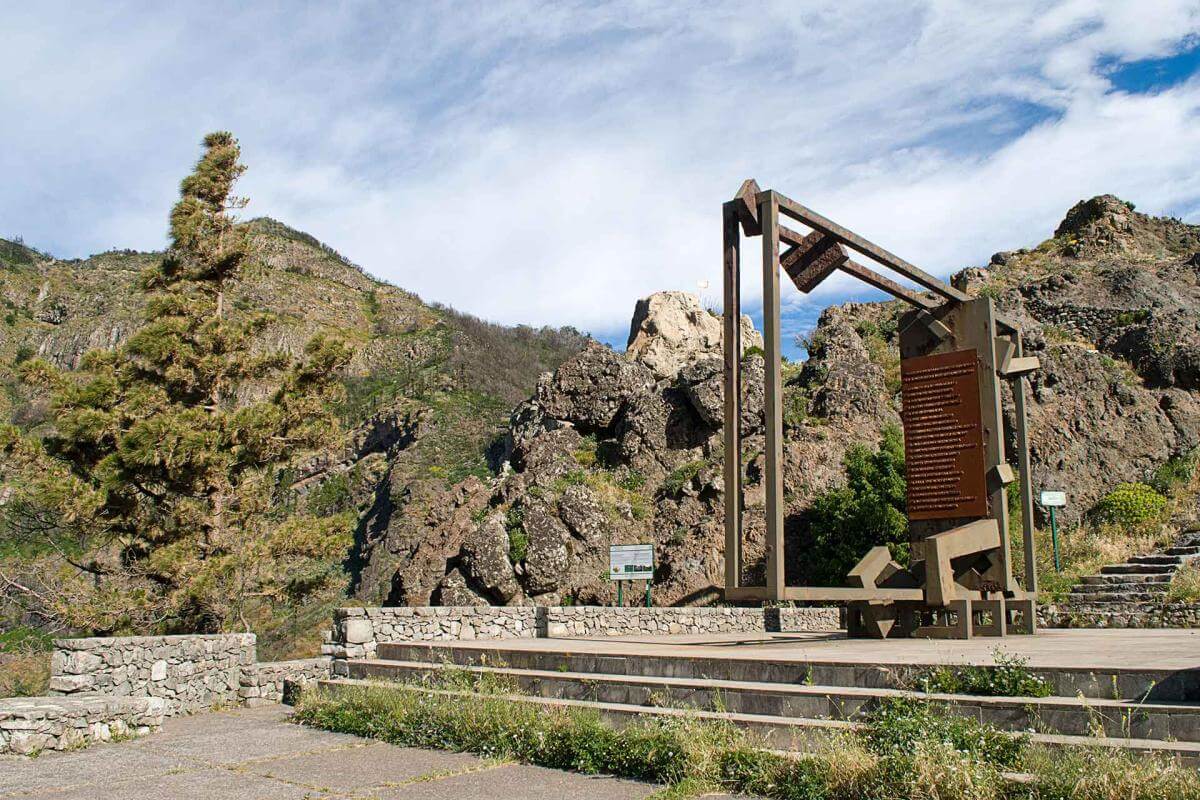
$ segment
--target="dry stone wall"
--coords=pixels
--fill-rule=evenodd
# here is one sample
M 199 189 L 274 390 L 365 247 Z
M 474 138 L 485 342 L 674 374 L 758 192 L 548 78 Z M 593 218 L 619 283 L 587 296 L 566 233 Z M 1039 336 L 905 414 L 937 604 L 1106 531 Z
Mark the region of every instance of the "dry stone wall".
M 619 608 L 588 606 L 584 607 L 559 607 L 548 609 L 546 635 L 553 637 L 589 636 L 672 635 L 727 633 L 754 633 L 788 630 L 835 631 L 841 626 L 837 608 L 785 608 L 779 609 L 712 607 Z
M 50 686 L 51 695 L 75 697 L 143 697 L 160 698 L 168 715 L 210 708 L 219 705 L 258 705 L 281 702 L 286 682 L 300 684 L 330 675 L 330 661 L 327 657 L 277 662 L 256 663 L 256 637 L 252 634 L 163 636 L 65 639 L 55 641 Z
M 530 638 L 551 637 L 695 634 L 718 633 L 755 633 L 784 630 L 834 631 L 842 627 L 838 608 L 786 608 L 778 609 L 714 607 L 619 608 L 596 606 L 529 607 L 458 606 L 442 607 L 347 608 L 336 610 L 333 628 L 327 634 L 322 654 L 338 659 L 374 657 L 378 642 Z
M 288 684 L 300 686 L 321 679 L 327 678 L 331 675 L 330 659 L 326 657 L 310 659 L 255 663 L 242 670 L 240 677 L 239 699 L 244 706 L 252 707 L 283 702 Z
M 1049 605 L 1038 608 L 1039 626 L 1054 628 L 1200 628 L 1200 604 L 1168 604 L 1151 607 L 1138 603 L 1112 603 L 1103 610 L 1082 610 L 1073 608 L 1069 605 Z
M 377 642 L 412 641 L 535 638 L 540 617 L 545 610 L 531 607 L 460 606 L 447 607 L 342 608 L 335 611 L 333 627 L 327 634 L 322 653 L 333 658 L 353 658 L 374 657 Z
M 167 699 L 152 697 L 111 697 L 88 695 L 77 697 L 41 697 L 0 699 L 0 754 L 34 755 L 47 750 L 69 750 L 95 743 L 145 735 L 159 729 L 168 709 Z
M 167 636 L 63 639 L 55 641 L 50 692 L 56 695 L 95 693 L 110 696 L 164 697 L 171 713 L 238 703 L 241 671 L 255 662 L 255 638 L 253 634 L 218 634 Z

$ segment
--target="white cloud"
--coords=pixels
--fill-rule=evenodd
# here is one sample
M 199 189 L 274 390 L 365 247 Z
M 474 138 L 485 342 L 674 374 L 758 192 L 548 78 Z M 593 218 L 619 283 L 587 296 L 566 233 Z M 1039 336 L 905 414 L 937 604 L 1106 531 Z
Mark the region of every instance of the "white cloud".
M 1105 64 L 1170 55 L 1200 30 L 1195 3 L 1093 2 L 979 4 L 964 2 L 762 4 L 751 9 L 712 2 L 685 9 L 649 1 L 600 6 L 529 2 L 447 7 L 319 6 L 300 14 L 279 6 L 150 12 L 144 7 L 7 13 L 6 28 L 19 33 L 0 54 L 0 106 L 9 109 L 0 137 L 0 230 L 73 256 L 111 246 L 160 247 L 168 207 L 205 129 L 228 126 L 243 139 L 251 213 L 273 215 L 328 242 L 372 272 L 431 298 L 498 321 L 567 324 L 600 331 L 623 327 L 636 297 L 657 289 L 719 285 L 719 205 L 750 174 L 941 275 L 1003 248 L 1035 243 L 1080 197 L 1111 190 L 1154 212 L 1190 210 L 1200 205 L 1200 185 L 1192 168 L 1200 154 L 1200 87 L 1190 82 L 1151 96 L 1112 92 Z M 839 282 L 792 306 L 827 302 L 848 288 Z

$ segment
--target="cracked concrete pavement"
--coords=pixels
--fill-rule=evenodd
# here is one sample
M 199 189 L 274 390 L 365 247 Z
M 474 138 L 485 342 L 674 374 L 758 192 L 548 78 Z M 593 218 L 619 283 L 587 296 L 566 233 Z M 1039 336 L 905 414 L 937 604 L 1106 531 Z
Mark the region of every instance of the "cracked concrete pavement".
M 126 800 L 178 800 L 226 798 L 245 800 L 422 800 L 486 798 L 490 800 L 559 800 L 576 797 L 600 800 L 631 800 L 649 797 L 663 787 L 604 776 L 591 776 L 485 759 L 471 755 L 401 747 L 288 723 L 289 708 L 282 706 L 268 707 L 208 713 L 168 720 L 160 732 L 135 741 L 100 745 L 74 752 L 48 753 L 36 758 L 0 756 L 0 798 L 40 800 Z

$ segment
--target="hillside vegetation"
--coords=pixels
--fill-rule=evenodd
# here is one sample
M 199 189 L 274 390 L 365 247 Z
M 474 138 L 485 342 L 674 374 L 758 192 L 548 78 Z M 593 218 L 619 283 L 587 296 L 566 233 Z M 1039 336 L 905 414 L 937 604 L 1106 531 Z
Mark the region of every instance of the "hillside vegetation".
M 17 241 L 0 240 L 0 417 L 6 424 L 0 447 L 0 628 L 102 634 L 253 629 L 267 655 L 311 652 L 331 606 L 345 601 L 354 575 L 354 544 L 380 481 L 448 486 L 471 474 L 489 474 L 487 455 L 513 404 L 528 394 L 537 378 L 581 347 L 586 338 L 574 330 L 507 328 L 423 302 L 415 295 L 371 277 L 313 237 L 266 217 L 239 224 L 230 215 L 239 205 L 227 191 L 237 176 L 236 145 L 209 139 L 206 156 L 183 185 L 181 202 L 171 216 L 173 246 L 167 253 L 107 252 L 81 260 L 59 260 Z M 205 212 L 189 229 L 187 210 Z

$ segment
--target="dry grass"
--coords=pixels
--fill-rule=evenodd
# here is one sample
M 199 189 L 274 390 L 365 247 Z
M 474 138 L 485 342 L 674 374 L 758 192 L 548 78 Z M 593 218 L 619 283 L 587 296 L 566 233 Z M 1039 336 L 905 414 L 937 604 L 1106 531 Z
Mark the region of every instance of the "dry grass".
M 1180 568 L 1175 574 L 1164 598 L 1166 603 L 1200 603 L 1200 564 L 1193 562 Z
M 40 696 L 46 693 L 50 675 L 50 654 L 46 652 L 23 652 L 21 653 L 0 653 L 0 697 L 29 696 Z

